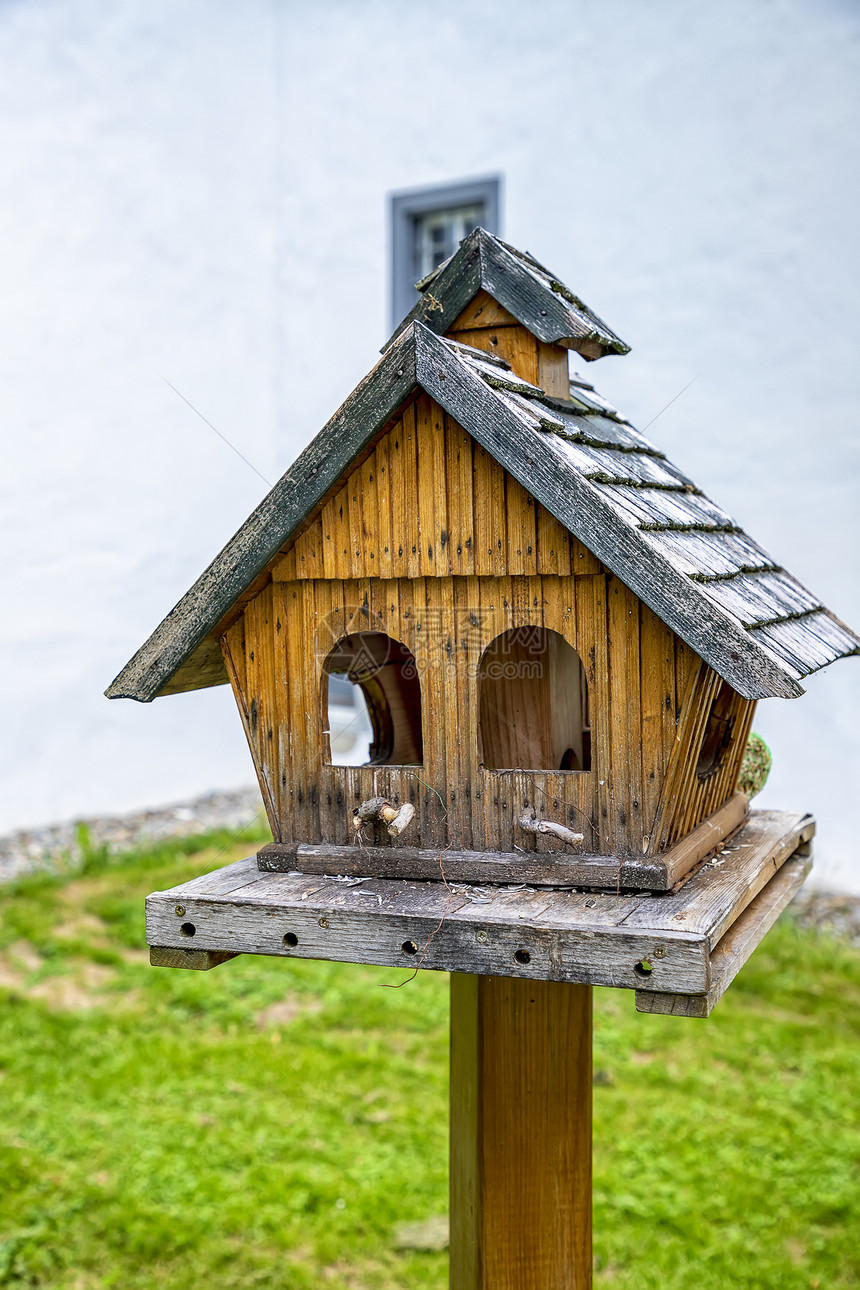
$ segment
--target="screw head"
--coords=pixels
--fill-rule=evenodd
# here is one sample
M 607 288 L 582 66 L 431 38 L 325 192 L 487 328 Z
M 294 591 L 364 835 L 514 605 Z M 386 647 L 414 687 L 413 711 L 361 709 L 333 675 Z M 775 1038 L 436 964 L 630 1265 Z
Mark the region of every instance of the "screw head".
M 175 905 L 175 914 L 179 917 L 185 916 L 186 911 L 185 906 L 181 905 Z
M 485 944 L 488 942 L 488 933 L 484 930 L 480 930 L 476 932 L 476 939 L 478 943 Z
M 652 957 L 660 959 L 666 957 L 666 949 L 663 947 L 658 947 L 654 949 Z
M 318 921 L 318 925 L 322 928 L 329 928 L 329 921 L 326 916 L 321 916 Z

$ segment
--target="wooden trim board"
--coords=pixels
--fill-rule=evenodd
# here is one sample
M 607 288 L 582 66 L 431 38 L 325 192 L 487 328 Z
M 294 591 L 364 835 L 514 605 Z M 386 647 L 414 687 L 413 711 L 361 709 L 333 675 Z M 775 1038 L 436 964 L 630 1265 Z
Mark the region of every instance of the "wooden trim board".
M 237 956 L 237 952 L 204 950 L 204 949 L 150 946 L 150 965 L 157 967 L 178 968 L 190 970 L 207 971 Z
M 260 872 L 253 856 L 167 892 L 153 893 L 147 900 L 147 941 L 155 947 L 310 958 L 609 986 L 670 995 L 707 995 L 715 981 L 712 959 L 722 937 L 789 858 L 815 832 L 812 817 L 798 813 L 755 811 L 727 850 L 700 868 L 677 893 L 625 895 L 519 887 L 496 888 L 374 879 L 358 880 Z
M 663 856 L 640 860 L 613 856 L 583 855 L 561 852 L 484 852 L 472 850 L 292 843 L 269 843 L 256 853 L 260 870 L 271 872 L 367 877 L 424 882 L 451 882 L 509 884 L 525 883 L 538 887 L 582 887 L 620 892 L 629 890 L 659 892 L 670 891 L 727 838 L 742 822 L 748 811 L 748 799 L 739 792 Z
M 797 851 L 771 879 L 718 943 L 711 956 L 711 986 L 705 995 L 676 995 L 640 990 L 636 991 L 636 1009 L 641 1012 L 700 1018 L 708 1017 L 735 977 L 781 914 L 798 893 L 812 866 L 811 855 L 801 853 L 808 850 L 807 844 L 801 844 Z

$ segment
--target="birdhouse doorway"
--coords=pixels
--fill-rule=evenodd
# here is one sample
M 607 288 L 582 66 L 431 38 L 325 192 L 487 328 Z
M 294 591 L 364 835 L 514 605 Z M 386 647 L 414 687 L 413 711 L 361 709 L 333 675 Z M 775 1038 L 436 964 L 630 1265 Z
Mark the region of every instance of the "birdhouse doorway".
M 423 748 L 420 681 L 415 658 L 406 646 L 380 631 L 351 634 L 340 639 L 326 657 L 321 680 L 321 705 L 326 743 L 326 761 L 332 765 L 332 735 L 338 731 L 337 700 L 345 698 L 346 684 L 356 691 L 352 707 L 358 724 L 370 729 L 369 747 L 356 739 L 354 746 L 356 756 L 366 746 L 367 756 L 341 764 L 380 766 L 387 765 L 420 765 L 423 760 Z
M 505 631 L 494 639 L 482 655 L 479 671 L 480 738 L 483 765 L 488 769 L 510 769 L 588 771 L 591 767 L 591 740 L 588 689 L 584 668 L 577 652 L 559 633 L 537 626 L 522 626 Z

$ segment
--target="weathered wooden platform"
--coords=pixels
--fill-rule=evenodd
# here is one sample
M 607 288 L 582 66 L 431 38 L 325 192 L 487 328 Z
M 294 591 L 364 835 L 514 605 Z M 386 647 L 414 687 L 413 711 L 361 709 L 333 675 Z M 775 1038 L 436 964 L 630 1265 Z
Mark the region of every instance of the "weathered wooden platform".
M 816 828 L 811 815 L 756 810 L 725 850 L 704 864 L 677 893 L 624 895 L 547 889 L 536 890 L 261 872 L 253 856 L 173 889 L 152 894 L 147 901 L 147 936 L 154 965 L 205 969 L 239 953 L 309 958 L 590 984 L 636 990 L 639 1010 L 705 1017 L 799 887 L 811 867 L 809 844 Z

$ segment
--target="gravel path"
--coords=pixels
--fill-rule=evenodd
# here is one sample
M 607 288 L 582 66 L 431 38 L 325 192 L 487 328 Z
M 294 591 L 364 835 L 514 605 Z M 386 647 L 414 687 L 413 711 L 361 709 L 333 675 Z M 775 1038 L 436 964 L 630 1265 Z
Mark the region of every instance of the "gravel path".
M 0 883 L 37 868 L 50 866 L 56 857 L 67 856 L 73 861 L 80 857 L 79 828 L 83 823 L 93 846 L 106 844 L 112 852 L 121 852 L 144 843 L 202 833 L 222 828 L 237 829 L 264 819 L 259 790 L 255 787 L 225 792 L 214 792 L 189 801 L 155 810 L 131 813 L 123 816 L 93 818 L 23 830 L 0 838 Z M 792 912 L 802 927 L 812 927 L 860 945 L 860 897 L 803 890 L 793 902 Z
M 145 843 L 186 836 L 223 828 L 236 829 L 264 819 L 259 790 L 254 787 L 225 792 L 214 792 L 192 800 L 158 809 L 131 813 L 123 816 L 90 818 L 19 831 L 0 838 L 0 882 L 34 869 L 51 865 L 55 858 L 63 856 L 75 861 L 80 858 L 79 826 L 85 826 L 92 846 L 107 845 L 112 852 L 120 852 Z

